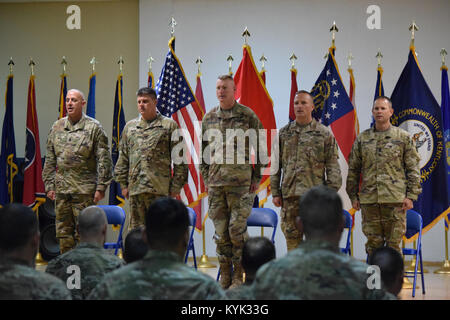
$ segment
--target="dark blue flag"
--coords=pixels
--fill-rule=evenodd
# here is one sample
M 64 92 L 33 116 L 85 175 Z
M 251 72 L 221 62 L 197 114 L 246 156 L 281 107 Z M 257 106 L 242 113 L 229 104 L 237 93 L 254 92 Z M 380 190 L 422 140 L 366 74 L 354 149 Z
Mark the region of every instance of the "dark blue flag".
M 450 97 L 448 77 L 448 69 L 445 65 L 440 69 L 442 70 L 441 87 L 441 105 L 443 124 L 444 134 L 444 138 L 446 154 L 447 176 L 447 186 L 448 198 L 450 201 L 450 139 Z
M 448 77 L 448 69 L 444 64 L 441 68 L 442 73 L 441 84 L 441 106 L 443 123 L 444 133 L 444 138 L 446 154 L 447 178 L 447 191 L 449 202 L 450 200 L 450 97 Z M 446 230 L 448 228 L 447 219 L 446 220 Z
M 95 73 L 91 75 L 89 82 L 89 91 L 87 103 L 86 114 L 87 115 L 92 118 L 95 118 L 95 97 L 96 79 L 96 75 Z
M 378 97 L 386 95 L 384 93 L 383 81 L 382 80 L 383 69 L 380 65 L 377 69 L 377 78 L 375 91 L 374 98 L 374 102 Z M 370 127 L 373 127 L 375 123 L 373 116 L 372 114 L 371 118 L 371 122 Z
M 402 72 L 391 96 L 394 112 L 392 119 L 392 124 L 402 128 L 409 132 L 420 156 L 420 165 L 422 192 L 414 203 L 414 209 L 422 215 L 423 221 L 423 232 L 430 230 L 437 222 L 447 214 L 448 205 L 447 180 L 445 161 L 446 157 L 445 153 L 441 110 L 426 82 L 419 67 L 413 46 L 409 52 L 408 61 Z
M 114 104 L 113 126 L 112 135 L 112 149 L 111 147 L 113 167 L 114 168 L 118 159 L 119 155 L 119 148 L 121 135 L 124 127 L 126 123 L 125 118 L 123 107 L 123 92 L 122 88 L 123 82 L 122 75 L 121 73 L 118 77 L 116 84 Z M 122 194 L 120 186 L 117 182 L 113 180 L 110 186 L 109 199 L 109 204 L 122 206 L 125 204 L 125 200 Z
M 13 194 L 14 178 L 18 171 L 16 156 L 16 152 L 13 117 L 13 75 L 9 75 L 7 82 L 6 97 L 6 107 L 2 131 L 2 140 L 0 160 L 0 205 L 5 205 L 14 202 Z

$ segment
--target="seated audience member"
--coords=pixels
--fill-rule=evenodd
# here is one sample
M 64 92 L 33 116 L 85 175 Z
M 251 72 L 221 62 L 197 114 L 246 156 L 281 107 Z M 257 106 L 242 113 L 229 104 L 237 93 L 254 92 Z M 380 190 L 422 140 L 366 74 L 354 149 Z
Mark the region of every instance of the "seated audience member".
M 145 236 L 149 249 L 144 258 L 108 274 L 98 286 L 91 293 L 88 299 L 109 299 L 118 300 L 129 299 L 134 300 L 141 299 L 164 300 L 168 299 L 187 300 L 225 299 L 225 294 L 217 282 L 209 276 L 197 271 L 183 262 L 189 239 L 189 223 L 188 210 L 182 202 L 172 198 L 165 197 L 155 200 L 149 207 L 145 215 Z
M 299 211 L 300 216 L 297 220 L 297 225 L 305 236 L 305 241 L 285 256 L 276 260 L 267 263 L 259 269 L 252 287 L 253 294 L 255 299 L 353 299 L 379 299 L 396 298 L 382 290 L 370 290 L 367 285 L 367 265 L 341 253 L 339 247 L 339 243 L 344 226 L 343 208 L 340 196 L 332 189 L 325 186 L 318 186 L 312 188 L 303 195 L 300 200 Z
M 266 263 L 276 258 L 275 246 L 267 237 L 251 237 L 244 244 L 242 256 L 242 264 L 245 274 L 245 280 L 244 284 L 226 291 L 226 296 L 230 299 L 238 300 L 243 299 L 252 299 L 251 292 L 251 285 L 259 268 Z
M 84 300 L 90 292 L 101 280 L 106 274 L 122 266 L 123 261 L 103 248 L 105 242 L 107 229 L 107 219 L 104 211 L 100 208 L 96 206 L 90 206 L 82 210 L 78 218 L 78 230 L 80 237 L 80 243 L 73 249 L 51 260 L 46 268 L 46 272 L 59 278 L 65 282 L 70 290 L 74 300 Z M 80 278 L 76 279 L 76 273 L 79 273 Z
M 39 246 L 39 240 L 40 236 L 37 215 L 28 207 L 17 203 L 13 203 L 0 208 L 0 299 L 15 300 L 70 300 L 71 296 L 64 282 L 53 276 L 40 271 L 35 270 L 35 259 Z
M 146 244 L 143 239 L 143 234 L 144 228 L 141 226 L 130 231 L 127 235 L 125 240 L 123 256 L 124 260 L 128 264 L 141 259 L 144 257 L 148 250 L 147 242 Z
M 369 265 L 375 265 L 379 266 L 381 274 L 381 279 L 383 288 L 388 292 L 392 293 L 394 296 L 398 296 L 402 288 L 404 275 L 404 264 L 402 255 L 396 250 L 390 247 L 382 247 L 374 250 L 368 260 Z

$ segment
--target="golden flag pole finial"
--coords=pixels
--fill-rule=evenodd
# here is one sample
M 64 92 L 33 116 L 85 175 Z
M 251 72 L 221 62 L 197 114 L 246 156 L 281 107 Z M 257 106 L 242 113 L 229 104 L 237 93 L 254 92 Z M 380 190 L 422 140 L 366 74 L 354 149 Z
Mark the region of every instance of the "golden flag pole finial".
M 203 62 L 200 56 L 196 59 L 195 63 L 197 64 L 198 68 L 197 76 L 201 76 L 201 65 Z
M 443 68 L 445 65 L 445 57 L 447 54 L 447 52 L 445 48 L 442 48 L 440 52 L 442 64 Z
M 247 43 L 248 37 L 250 37 L 251 36 L 248 30 L 247 26 L 246 26 L 242 35 L 244 37 L 245 45 L 249 44 Z
M 349 54 L 347 57 L 348 65 L 348 69 L 351 69 L 352 67 L 352 61 L 354 58 L 354 57 L 350 51 Z
M 13 60 L 11 56 L 8 64 L 10 73 L 11 74 L 13 74 L 13 66 L 15 65 Z
M 298 59 L 295 54 L 296 53 L 292 53 L 292 54 L 289 59 L 290 61 L 291 59 L 291 69 L 295 69 L 295 60 L 297 60 Z
M 265 63 L 267 60 L 267 59 L 264 55 L 263 53 L 261 57 L 259 60 L 261 61 L 262 65 L 262 67 L 261 72 L 265 72 L 266 71 L 265 68 Z
M 411 25 L 410 25 L 409 29 L 411 32 L 411 46 L 414 46 L 415 35 L 415 31 L 418 31 L 418 27 L 414 20 L 413 20 Z
M 381 60 L 383 57 L 382 53 L 381 53 L 380 49 L 379 49 L 376 56 L 375 57 L 377 58 L 378 62 L 378 67 L 381 67 Z
M 229 75 L 233 75 L 232 68 L 232 61 L 234 60 L 231 54 L 227 57 L 227 60 L 229 64 Z
M 96 73 L 95 72 L 95 66 L 98 62 L 98 61 L 95 57 L 95 56 L 90 60 L 90 64 L 92 65 L 92 74 Z
M 31 74 L 33 77 L 34 73 L 34 66 L 36 65 L 32 58 L 30 56 L 30 60 L 29 65 L 31 68 Z
M 120 56 L 118 61 L 120 73 L 121 75 L 123 72 L 123 67 L 124 61 L 122 56 Z
M 330 27 L 330 32 L 332 32 L 332 47 L 335 47 L 335 43 L 336 33 L 337 32 L 339 31 L 336 25 L 335 21 L 333 21 L 333 24 L 331 28 Z
M 169 24 L 169 25 L 171 32 L 170 30 L 171 36 L 171 38 L 174 37 L 175 29 L 175 25 L 176 27 L 177 23 L 173 17 L 172 16 Z
M 61 64 L 63 68 L 63 74 L 67 73 L 66 72 L 67 61 L 65 56 L 63 56 L 62 59 Z
M 151 73 L 152 71 L 152 63 L 155 61 L 151 55 L 150 54 L 147 60 L 148 66 L 149 66 L 148 68 L 148 72 Z

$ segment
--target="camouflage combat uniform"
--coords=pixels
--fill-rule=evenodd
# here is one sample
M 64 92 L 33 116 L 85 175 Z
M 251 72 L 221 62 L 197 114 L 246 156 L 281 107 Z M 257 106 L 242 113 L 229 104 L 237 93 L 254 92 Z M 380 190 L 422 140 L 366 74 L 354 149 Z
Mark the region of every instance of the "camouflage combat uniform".
M 339 248 L 327 242 L 316 240 L 305 240 L 295 249 L 289 252 L 284 257 L 268 262 L 259 269 L 252 286 L 253 296 L 258 300 L 313 300 L 382 299 L 395 299 L 395 297 L 381 289 L 369 289 L 367 285 L 368 274 L 367 269 L 368 265 L 340 252 Z
M 176 253 L 169 251 L 163 251 L 149 250 L 145 257 L 141 260 L 131 263 L 107 275 L 104 279 L 91 293 L 88 298 L 92 300 L 172 300 L 216 300 L 225 298 L 224 293 L 216 281 L 209 276 L 197 271 L 183 263 L 182 258 Z
M 70 290 L 73 300 L 85 300 L 89 294 L 102 279 L 106 274 L 124 265 L 123 261 L 114 255 L 105 250 L 100 246 L 95 244 L 82 242 L 74 249 L 51 260 L 46 268 L 46 272 L 59 278 L 66 283 L 68 278 L 74 274 L 74 272 L 68 272 L 68 266 L 75 265 L 80 268 L 80 289 L 75 288 Z
M 313 119 L 312 122 L 306 125 L 300 125 L 295 121 L 291 122 L 281 129 L 279 133 L 279 166 L 277 172 L 271 176 L 271 188 L 273 197 L 282 197 L 283 203 L 281 214 L 281 228 L 285 236 L 288 250 L 296 248 L 303 238 L 303 234 L 296 228 L 295 219 L 299 214 L 299 205 L 300 197 L 309 189 L 315 186 L 323 184 L 338 191 L 341 186 L 342 179 L 340 169 L 338 162 L 338 150 L 336 142 L 330 131 L 324 126 Z
M 0 257 L 0 300 L 71 300 L 71 296 L 64 282 L 55 277 L 36 270 L 28 266 L 25 262 L 15 259 Z
M 61 252 L 63 253 L 73 248 L 79 240 L 79 236 L 76 227 L 78 223 L 78 215 L 85 208 L 93 204 L 94 195 L 97 190 L 105 192 L 112 179 L 112 165 L 106 133 L 98 121 L 83 114 L 81 119 L 73 125 L 67 117 L 58 120 L 54 123 L 48 136 L 45 163 L 42 175 L 46 191 L 56 191 L 55 211 L 56 215 L 56 235 L 60 243 Z
M 241 259 L 244 242 L 248 238 L 247 227 L 247 219 L 250 214 L 256 194 L 248 192 L 251 184 L 258 184 L 261 179 L 261 166 L 257 153 L 253 167 L 249 154 L 250 144 L 258 147 L 258 130 L 263 128 L 259 119 L 251 109 L 236 102 L 230 110 L 223 110 L 219 106 L 214 108 L 205 115 L 202 122 L 203 152 L 203 159 L 200 165 L 200 169 L 206 185 L 208 189 L 209 215 L 215 226 L 215 236 L 216 250 L 221 269 L 222 279 L 229 285 L 229 278 L 232 262 L 236 277 L 242 274 Z M 239 144 L 239 139 L 227 139 L 227 130 L 229 134 L 234 129 L 240 131 L 243 135 L 249 128 L 257 135 L 255 140 L 249 137 L 245 139 L 245 144 Z M 217 136 L 222 135 L 222 142 Z M 240 146 L 245 146 L 241 150 Z M 241 164 L 239 160 L 244 160 Z
M 172 160 L 172 151 L 179 141 L 172 141 L 172 134 L 179 128 L 176 122 L 158 113 L 155 119 L 147 121 L 139 117 L 129 121 L 123 129 L 119 151 L 119 157 L 114 170 L 115 174 L 115 179 L 120 185 L 122 189 L 128 188 L 130 203 L 131 215 L 130 230 L 145 224 L 145 212 L 152 202 L 160 197 L 167 196 L 173 193 L 178 193 L 187 181 L 188 169 L 186 162 L 173 165 L 173 176 L 171 170 Z
M 407 197 L 415 202 L 421 192 L 419 163 L 420 159 L 409 133 L 398 127 L 392 126 L 386 131 L 380 132 L 372 128 L 366 130 L 359 135 L 355 141 L 349 159 L 349 165 L 346 189 L 351 201 L 360 200 L 362 216 L 362 229 L 367 238 L 366 249 L 368 255 L 375 249 L 385 244 L 395 249 L 401 253 L 400 242 L 406 231 L 406 213 L 401 209 L 403 200 Z M 363 178 L 360 185 L 360 176 Z

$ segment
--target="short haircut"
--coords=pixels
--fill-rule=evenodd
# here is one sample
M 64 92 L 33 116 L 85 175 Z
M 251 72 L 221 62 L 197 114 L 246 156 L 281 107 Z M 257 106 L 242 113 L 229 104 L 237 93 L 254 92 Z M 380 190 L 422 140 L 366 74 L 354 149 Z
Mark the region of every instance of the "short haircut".
M 105 225 L 107 224 L 107 219 L 104 210 L 97 206 L 89 206 L 81 211 L 78 218 L 78 229 L 81 236 L 87 236 L 87 237 L 99 235 L 103 230 Z
M 260 267 L 271 260 L 275 259 L 276 254 L 274 245 L 268 238 L 264 237 L 250 237 L 245 243 L 243 247 L 242 256 L 242 265 L 246 273 L 255 274 Z
M 383 99 L 387 100 L 391 109 L 393 108 L 392 102 L 390 98 L 385 96 L 379 96 L 374 100 L 373 105 L 374 106 L 376 101 L 382 99 Z
M 314 99 L 312 95 L 309 91 L 304 90 L 300 90 L 296 92 L 295 95 L 296 96 L 300 94 L 305 94 L 309 95 L 313 102 L 314 100 Z
M 153 248 L 157 247 L 166 248 L 175 248 L 184 236 L 189 227 L 189 220 L 188 211 L 185 205 L 181 201 L 168 197 L 164 197 L 156 200 L 150 205 L 145 215 L 145 219 L 146 233 L 149 246 Z
M 343 207 L 342 202 L 340 197 L 336 191 L 324 185 L 320 185 L 310 189 L 301 197 L 299 207 L 299 214 L 304 228 L 304 232 L 307 237 L 312 235 L 315 236 L 326 235 L 339 229 L 344 224 Z
M 36 214 L 31 208 L 18 203 L 12 203 L 0 208 L 0 250 L 7 252 L 12 252 L 25 246 L 34 235 L 39 232 L 39 226 Z
M 230 75 L 228 74 L 224 74 L 226 75 L 220 75 L 218 76 L 218 80 L 222 80 L 222 81 L 226 80 L 230 80 L 234 82 L 234 78 Z
M 81 96 L 83 101 L 87 100 L 85 99 L 85 95 L 84 94 L 81 90 L 73 88 L 71 89 L 70 89 L 66 92 L 75 91 L 73 92 L 78 92 Z
M 148 251 L 148 246 L 142 238 L 142 234 L 144 227 L 140 226 L 131 230 L 127 235 L 125 239 L 123 257 L 126 263 L 130 263 L 142 259 Z
M 150 87 L 142 87 L 137 91 L 137 95 L 138 97 L 141 96 L 148 95 L 155 99 L 157 99 L 157 95 L 156 90 Z
M 381 274 L 381 279 L 386 286 L 388 287 L 392 286 L 395 282 L 399 274 L 403 274 L 404 266 L 402 255 L 396 250 L 390 247 L 381 247 L 372 251 L 372 253 L 369 257 L 368 261 L 369 265 L 375 265 L 379 266 Z

